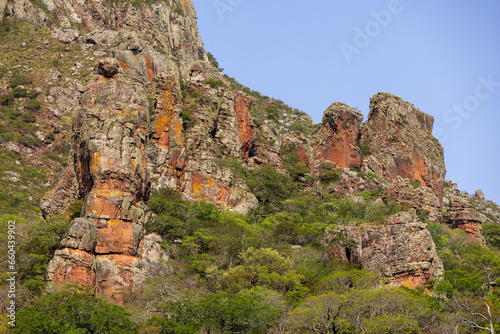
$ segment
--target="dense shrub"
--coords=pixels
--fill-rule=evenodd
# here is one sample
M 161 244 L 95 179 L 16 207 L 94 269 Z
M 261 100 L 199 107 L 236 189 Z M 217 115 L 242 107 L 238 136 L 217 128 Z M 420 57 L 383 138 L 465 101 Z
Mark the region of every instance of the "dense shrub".
M 30 111 L 32 112 L 36 112 L 37 111 L 41 108 L 41 104 L 39 101 L 35 100 L 28 100 L 26 103 L 25 108 Z
M 81 291 L 70 290 L 46 295 L 41 297 L 27 307 L 17 312 L 16 319 L 16 327 L 10 331 L 15 334 L 38 333 L 76 333 L 80 334 L 87 333 L 120 334 L 132 334 L 137 332 L 137 326 L 130 319 L 130 314 L 122 307 L 115 305 L 109 304 L 98 298 L 92 297 Z

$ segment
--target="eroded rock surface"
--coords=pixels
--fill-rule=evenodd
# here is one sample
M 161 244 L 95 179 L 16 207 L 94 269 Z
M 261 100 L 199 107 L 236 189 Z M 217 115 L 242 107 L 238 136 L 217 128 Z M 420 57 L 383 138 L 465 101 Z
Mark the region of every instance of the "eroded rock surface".
M 416 184 L 412 184 L 409 179 L 404 179 L 400 177 L 397 177 L 395 182 L 389 185 L 387 189 L 384 192 L 385 195 L 399 203 L 406 203 L 415 209 L 418 215 L 422 216 L 423 220 L 435 223 L 441 221 L 442 215 L 440 210 L 441 208 L 439 197 L 429 188 L 420 186 Z
M 371 155 L 366 158 L 366 166 L 379 175 L 394 180 L 399 176 L 411 180 L 418 180 L 422 186 L 430 187 L 442 201 L 443 180 L 445 175 L 444 152 L 439 142 L 432 134 L 432 130 L 434 121 L 433 117 L 422 112 L 411 104 L 394 95 L 386 93 L 379 93 L 372 97 L 370 104 L 370 111 L 367 123 L 362 130 L 362 141 L 370 147 Z
M 327 230 L 326 237 L 326 242 L 331 249 L 331 257 L 344 261 L 359 264 L 364 268 L 370 269 L 386 278 L 389 285 L 400 285 L 412 288 L 426 286 L 430 280 L 439 278 L 444 272 L 442 263 L 437 254 L 435 245 L 429 232 L 426 228 L 426 224 L 419 222 L 415 214 L 407 212 L 402 212 L 388 218 L 384 225 L 367 224 L 359 225 L 352 223 L 347 226 L 339 226 L 331 230 Z
M 464 231 L 482 244 L 486 244 L 482 232 L 482 224 L 486 222 L 487 218 L 473 209 L 471 205 L 465 200 L 457 196 L 452 198 L 449 205 L 446 217 L 448 223 L 454 228 L 462 229 Z
M 316 153 L 316 159 L 319 160 L 323 159 L 332 162 L 339 168 L 361 167 L 363 158 L 359 145 L 360 131 L 360 127 L 363 117 L 361 113 L 354 109 L 340 102 L 336 102 L 329 106 L 329 108 L 324 112 L 321 127 L 311 140 L 311 145 L 314 149 Z

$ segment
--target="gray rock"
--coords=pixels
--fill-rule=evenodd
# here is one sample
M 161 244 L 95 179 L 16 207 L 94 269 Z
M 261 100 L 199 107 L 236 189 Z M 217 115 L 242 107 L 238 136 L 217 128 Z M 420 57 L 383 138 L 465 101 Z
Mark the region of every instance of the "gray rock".
M 19 179 L 15 177 L 2 177 L 2 180 L 4 180 L 16 183 L 21 181 L 19 180 L 21 179 Z
M 9 171 L 5 171 L 5 173 L 9 175 L 14 177 L 19 178 L 21 177 L 21 174 L 16 172 Z
M 47 139 L 46 135 L 40 131 L 37 131 L 35 134 L 37 138 L 43 142 Z
M 53 38 L 57 38 L 60 42 L 69 44 L 69 43 L 73 42 L 77 39 L 79 35 L 77 31 L 72 29 L 63 29 L 65 30 L 58 29 L 54 29 L 52 32 L 52 36 Z
M 354 196 L 349 199 L 349 202 L 356 203 L 366 204 L 366 203 L 365 199 L 361 196 Z
M 92 54 L 96 57 L 103 57 L 107 55 L 107 53 L 102 51 L 96 51 Z
M 20 153 L 20 149 L 18 145 L 14 143 L 10 142 L 8 143 L 4 146 L 5 148 L 6 149 L 12 152 L 19 153 Z
M 75 218 L 71 223 L 65 237 L 61 242 L 62 246 L 69 248 L 84 250 L 88 252 L 93 252 L 97 243 L 98 234 L 97 230 L 97 226 L 95 222 L 91 219 L 79 218 Z
M 46 81 L 49 82 L 56 82 L 56 81 L 60 79 L 58 78 L 62 75 L 61 74 L 59 71 L 51 69 L 48 76 L 47 77 Z

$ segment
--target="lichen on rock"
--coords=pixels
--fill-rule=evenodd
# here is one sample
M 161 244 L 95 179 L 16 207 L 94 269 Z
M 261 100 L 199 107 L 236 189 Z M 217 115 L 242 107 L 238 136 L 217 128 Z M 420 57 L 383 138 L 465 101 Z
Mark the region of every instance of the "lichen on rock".
M 400 285 L 412 288 L 426 286 L 429 282 L 442 276 L 444 272 L 442 263 L 437 254 L 435 245 L 429 232 L 426 228 L 426 224 L 419 222 L 414 212 L 401 212 L 388 218 L 383 225 L 369 223 L 361 225 L 352 222 L 348 226 L 340 225 L 327 231 L 325 241 L 330 248 L 331 257 L 335 259 L 358 264 L 377 273 L 386 278 L 389 285 Z

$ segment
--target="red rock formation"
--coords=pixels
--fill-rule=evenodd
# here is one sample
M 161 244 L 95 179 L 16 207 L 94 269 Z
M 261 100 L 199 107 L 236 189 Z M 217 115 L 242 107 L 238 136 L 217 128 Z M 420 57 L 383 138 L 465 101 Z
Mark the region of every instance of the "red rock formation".
M 338 167 L 343 168 L 360 167 L 362 163 L 362 155 L 359 145 L 360 127 L 363 117 L 358 111 L 340 102 L 335 102 L 324 113 L 321 127 L 314 136 L 311 141 L 311 145 L 315 151 L 317 160 L 323 159 L 332 162 Z
M 238 133 L 241 145 L 241 159 L 248 159 L 254 141 L 253 134 L 253 130 L 251 122 L 250 115 L 248 109 L 248 97 L 243 94 L 237 94 L 235 101 L 235 108 L 234 108 L 236 115 L 238 129 Z
M 97 242 L 97 228 L 95 222 L 89 219 L 78 218 L 73 220 L 67 232 L 66 236 L 61 243 L 64 248 L 55 252 L 54 258 L 49 264 L 47 277 L 49 284 L 49 290 L 53 290 L 57 289 L 58 285 L 67 284 L 85 286 L 95 286 L 95 261 L 93 253 Z
M 461 229 L 471 236 L 481 244 L 486 244 L 482 233 L 482 224 L 486 222 L 487 218 L 473 209 L 471 205 L 465 200 L 459 197 L 453 197 L 450 202 L 446 218 L 448 223 L 452 225 L 453 228 Z
M 359 225 L 352 223 L 347 226 L 339 226 L 332 230 L 327 230 L 326 237 L 326 243 L 331 247 L 331 257 L 335 259 L 358 264 L 379 274 L 387 279 L 389 285 L 401 285 L 412 288 L 424 286 L 432 279 L 436 279 L 443 274 L 443 264 L 437 255 L 435 246 L 431 236 L 425 224 L 419 222 L 414 213 L 402 212 L 388 218 L 384 225 L 365 224 Z
M 83 107 L 78 111 L 75 126 L 76 134 L 73 141 L 76 178 L 79 184 L 80 195 L 86 199 L 82 214 L 86 219 L 74 221 L 63 244 L 68 246 L 58 253 L 51 262 L 48 279 L 51 286 L 75 282 L 95 286 L 97 295 L 111 297 L 117 302 L 122 302 L 121 294 L 128 287 L 134 285 L 133 266 L 140 262 L 142 256 L 138 252 L 140 242 L 144 236 L 144 226 L 148 218 L 144 201 L 147 196 L 148 178 L 146 167 L 145 147 L 147 120 L 144 107 L 147 102 L 140 89 L 120 73 L 116 60 L 104 59 L 99 72 L 103 77 L 83 96 Z M 81 240 L 92 240 L 91 247 L 89 242 L 78 241 Z
M 412 180 L 418 180 L 421 185 L 432 189 L 442 202 L 442 193 L 445 171 L 443 150 L 437 139 L 432 135 L 433 117 L 422 112 L 409 103 L 402 100 L 398 97 L 387 93 L 378 93 L 371 100 L 368 121 L 366 125 L 362 130 L 362 137 L 361 142 L 369 146 L 371 153 L 366 162 L 369 169 L 384 177 L 395 180 L 398 176 Z

